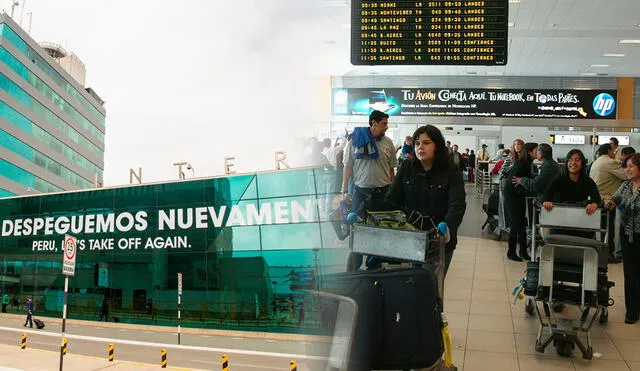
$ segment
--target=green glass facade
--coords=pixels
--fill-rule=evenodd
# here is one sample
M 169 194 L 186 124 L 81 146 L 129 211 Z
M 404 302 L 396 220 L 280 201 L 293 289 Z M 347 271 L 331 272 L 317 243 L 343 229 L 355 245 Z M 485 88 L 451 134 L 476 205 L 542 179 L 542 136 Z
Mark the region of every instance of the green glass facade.
M 60 74 L 31 47 L 23 40 L 6 24 L 0 24 L 0 35 L 6 39 L 54 81 L 60 87 L 64 90 L 79 103 L 92 113 L 97 118 L 101 124 L 105 124 L 105 116 L 88 101 L 76 88 L 63 78 L 61 74 Z
M 0 290 L 17 298 L 34 297 L 38 316 L 61 316 L 64 278 L 61 272 L 63 254 L 61 248 L 64 235 L 69 234 L 78 238 L 76 275 L 70 279 L 69 318 L 98 320 L 103 299 L 107 298 L 111 316 L 118 316 L 122 322 L 175 326 L 177 319 L 177 274 L 183 275 L 182 320 L 183 326 L 311 333 L 319 331 L 321 324 L 316 304 L 308 292 L 318 286 L 317 278 L 334 257 L 335 232 L 327 217 L 334 190 L 335 172 L 324 169 L 303 169 L 248 175 L 43 195 L 0 199 Z
M 41 55 L 46 54 L 40 46 L 26 34 L 7 15 L 0 15 L 0 77 L 0 91 L 9 96 L 0 100 L 0 188 L 11 194 L 27 194 L 29 189 L 41 192 L 93 188 L 95 179 L 101 182 L 103 178 L 105 126 L 105 117 L 101 105 L 72 80 L 60 73 L 51 60 Z

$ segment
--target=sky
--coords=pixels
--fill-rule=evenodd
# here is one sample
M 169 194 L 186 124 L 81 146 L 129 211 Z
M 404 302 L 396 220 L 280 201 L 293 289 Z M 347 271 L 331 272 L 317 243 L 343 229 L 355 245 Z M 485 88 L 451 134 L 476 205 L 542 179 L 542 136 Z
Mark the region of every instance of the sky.
M 235 156 L 235 168 L 238 173 L 275 169 L 274 151 L 286 150 L 290 166 L 303 165 L 298 156 L 301 141 L 295 138 L 314 135 L 316 128 L 325 126 L 318 114 L 319 77 L 327 75 L 344 64 L 318 52 L 328 36 L 323 27 L 327 19 L 319 0 L 250 0 L 238 1 L 206 0 L 156 1 L 146 0 L 123 1 L 117 0 L 22 0 L 13 17 L 19 23 L 24 5 L 23 28 L 28 29 L 28 12 L 33 12 L 30 35 L 38 42 L 45 41 L 58 43 L 81 59 L 87 70 L 86 86 L 93 88 L 106 103 L 106 141 L 104 183 L 109 186 L 129 183 L 129 169 L 142 167 L 143 182 L 177 179 L 178 172 L 173 162 L 186 161 L 192 165 L 194 172 L 186 172 L 188 178 L 224 174 L 224 157 Z M 2 0 L 2 6 L 9 13 L 11 0 Z

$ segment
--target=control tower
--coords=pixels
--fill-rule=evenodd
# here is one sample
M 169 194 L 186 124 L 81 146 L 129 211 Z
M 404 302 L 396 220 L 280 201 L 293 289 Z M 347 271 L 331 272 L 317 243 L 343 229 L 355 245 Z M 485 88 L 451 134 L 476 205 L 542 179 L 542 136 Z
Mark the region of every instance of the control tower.
M 38 43 L 53 59 L 81 85 L 85 87 L 86 69 L 84 63 L 73 53 L 69 53 L 59 44 L 47 41 Z

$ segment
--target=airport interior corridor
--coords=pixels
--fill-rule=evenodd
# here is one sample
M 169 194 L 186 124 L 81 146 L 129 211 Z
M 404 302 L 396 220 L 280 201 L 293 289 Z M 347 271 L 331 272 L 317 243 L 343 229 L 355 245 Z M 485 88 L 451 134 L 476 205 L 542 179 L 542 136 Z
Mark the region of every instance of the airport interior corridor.
M 640 332 L 637 325 L 624 324 L 624 297 L 622 264 L 609 264 L 609 280 L 617 284 L 611 290 L 611 296 L 615 301 L 615 305 L 609 308 L 609 324 L 601 325 L 596 321 L 591 328 L 592 345 L 594 352 L 593 361 L 583 360 L 579 349 L 575 349 L 570 358 L 558 356 L 552 344 L 547 347 L 544 354 L 534 351 L 539 319 L 524 312 L 524 300 L 518 300 L 512 308 L 513 297 L 511 293 L 524 273 L 525 264 L 506 260 L 506 241 L 496 241 L 491 234 L 479 230 L 485 218 L 473 187 L 467 186 L 467 209 L 459 238 L 459 242 L 445 284 L 445 308 L 453 338 L 453 352 L 454 364 L 465 371 L 490 370 L 640 370 Z M 566 307 L 562 314 L 577 318 L 574 308 Z

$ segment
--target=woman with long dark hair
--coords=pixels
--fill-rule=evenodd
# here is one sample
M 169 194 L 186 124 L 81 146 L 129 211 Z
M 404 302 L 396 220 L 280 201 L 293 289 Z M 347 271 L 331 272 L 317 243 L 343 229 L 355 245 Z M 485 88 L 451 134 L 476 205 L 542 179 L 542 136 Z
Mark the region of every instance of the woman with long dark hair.
M 567 153 L 564 169 L 559 176 L 555 178 L 544 193 L 543 201 L 543 206 L 546 210 L 551 211 L 556 203 L 560 204 L 563 203 L 586 203 L 585 212 L 589 215 L 593 214 L 598 208 L 601 198 L 595 182 L 588 174 L 586 168 L 587 161 L 583 153 L 578 149 L 573 149 Z M 559 232 L 552 230 L 551 234 L 558 233 L 587 238 L 595 238 L 595 233 L 582 231 L 566 230 Z
M 445 273 L 449 266 L 457 241 L 457 230 L 462 221 L 466 208 L 464 184 L 462 174 L 452 162 L 442 134 L 439 129 L 431 125 L 426 125 L 417 129 L 413 135 L 413 141 L 415 148 L 415 157 L 403 162 L 397 174 L 387 197 L 390 201 L 399 205 L 408 211 L 417 211 L 422 215 L 431 217 L 442 234 L 450 233 L 450 239 L 446 245 L 445 264 Z M 427 229 L 430 225 L 415 225 L 422 229 Z
M 619 205 L 621 209 L 622 224 L 619 232 L 622 247 L 625 300 L 626 310 L 625 323 L 634 324 L 640 319 L 640 216 L 639 212 L 640 208 L 640 154 L 633 154 L 627 158 L 625 170 L 628 178 L 616 192 L 611 199 L 604 202 L 614 207 Z
M 511 166 L 505 171 L 504 196 L 505 206 L 508 210 L 509 222 L 509 236 L 507 258 L 514 261 L 531 260 L 527 252 L 525 191 L 521 186 L 513 183 L 512 178 L 531 177 L 531 164 L 533 160 L 527 153 L 523 139 L 516 139 L 510 152 L 511 160 Z M 519 257 L 515 250 L 519 244 Z
M 583 153 L 578 149 L 573 149 L 567 153 L 564 171 L 549 185 L 544 194 L 544 200 L 543 207 L 549 211 L 553 209 L 554 203 L 580 203 L 587 202 L 585 211 L 589 215 L 593 214 L 602 200 L 598 191 L 596 183 L 587 175 L 586 168 L 586 159 Z

